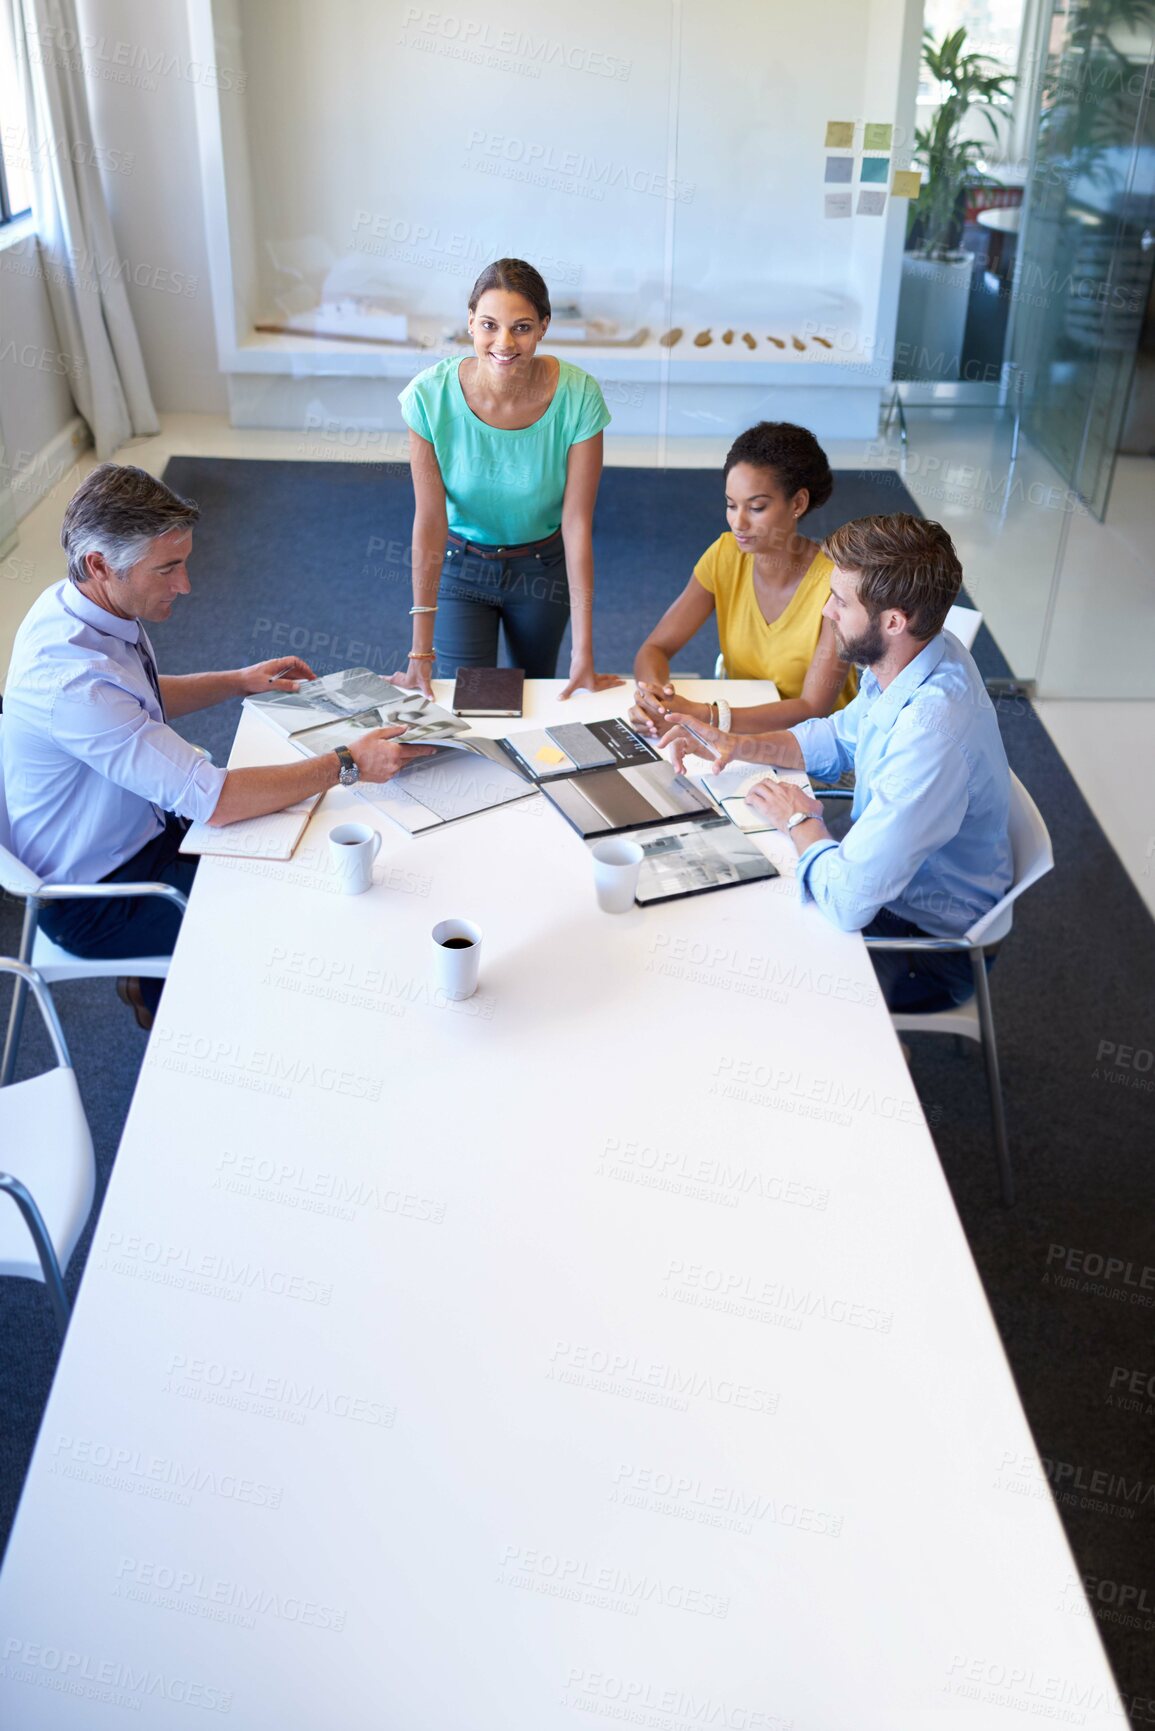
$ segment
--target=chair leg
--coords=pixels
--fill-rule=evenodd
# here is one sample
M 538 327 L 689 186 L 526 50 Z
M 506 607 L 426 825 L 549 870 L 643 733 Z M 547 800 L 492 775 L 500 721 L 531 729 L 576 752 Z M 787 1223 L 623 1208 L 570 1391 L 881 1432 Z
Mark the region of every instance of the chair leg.
M 1007 1138 L 1003 1096 L 999 1072 L 996 1040 L 984 954 L 980 947 L 971 952 L 976 1000 L 982 1037 L 982 1046 L 989 1090 L 996 1154 L 1004 1204 L 1008 1207 L 1014 1206 L 1015 1194 Z
M 33 1241 L 62 1336 L 68 1327 L 70 1310 L 57 1257 L 42 1216 L 32 1196 L 21 1182 L 10 1174 L 0 1172 L 0 1190 L 8 1194 L 21 1212 Z
M 0 1087 L 7 1086 L 12 1078 L 25 1010 L 28 989 L 25 980 L 15 978 L 8 1025 L 0 1067 Z M 22 934 L 18 959 L 30 966 L 39 919 L 39 905 L 30 897 L 25 904 Z

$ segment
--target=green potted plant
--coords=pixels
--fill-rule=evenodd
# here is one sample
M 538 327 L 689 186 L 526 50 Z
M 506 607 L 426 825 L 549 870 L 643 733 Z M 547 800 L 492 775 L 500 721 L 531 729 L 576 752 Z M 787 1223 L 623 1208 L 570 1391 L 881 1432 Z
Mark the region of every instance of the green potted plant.
M 904 255 L 895 378 L 957 379 L 970 284 L 972 256 L 960 249 L 967 187 L 993 181 L 978 165 L 988 146 L 985 139 L 963 136 L 964 124 L 977 109 L 996 142 L 1016 81 L 986 56 L 966 51 L 966 29 L 958 28 L 936 45 L 929 31 L 924 35 L 923 64 L 945 94 L 932 121 L 915 131 L 915 164 L 922 170 L 923 182 L 911 212 L 909 235 L 915 246 Z

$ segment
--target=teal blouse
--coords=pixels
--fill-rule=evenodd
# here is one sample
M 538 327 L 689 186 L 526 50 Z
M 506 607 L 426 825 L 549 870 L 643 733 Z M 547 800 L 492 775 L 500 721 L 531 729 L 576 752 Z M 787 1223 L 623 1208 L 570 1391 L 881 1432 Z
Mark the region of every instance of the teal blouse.
M 597 380 L 562 359 L 554 395 L 544 414 L 529 427 L 515 430 L 497 429 L 480 420 L 467 405 L 458 375 L 463 356 L 452 356 L 421 372 L 402 392 L 399 399 L 406 424 L 434 447 L 446 492 L 449 529 L 457 535 L 485 546 L 510 546 L 547 538 L 560 527 L 570 445 L 592 438 L 612 420 Z

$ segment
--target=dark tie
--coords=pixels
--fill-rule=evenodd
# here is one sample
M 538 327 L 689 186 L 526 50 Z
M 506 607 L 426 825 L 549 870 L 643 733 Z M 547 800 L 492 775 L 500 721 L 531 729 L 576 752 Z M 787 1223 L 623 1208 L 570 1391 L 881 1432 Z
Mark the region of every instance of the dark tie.
M 152 652 L 142 628 L 138 627 L 137 648 L 145 671 L 160 708 L 162 718 L 166 719 L 163 699 L 159 682 L 159 678 Z

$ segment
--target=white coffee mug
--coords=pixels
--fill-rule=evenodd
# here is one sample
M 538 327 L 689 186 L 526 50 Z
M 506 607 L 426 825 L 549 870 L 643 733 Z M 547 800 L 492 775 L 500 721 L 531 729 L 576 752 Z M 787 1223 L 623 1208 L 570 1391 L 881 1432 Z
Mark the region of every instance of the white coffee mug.
M 338 879 L 343 893 L 351 895 L 363 893 L 371 887 L 373 863 L 381 846 L 382 838 L 380 832 L 368 825 L 349 822 L 334 827 L 329 833 L 330 853 L 332 868 Z
M 436 986 L 450 999 L 461 1000 L 471 997 L 477 989 L 480 963 L 481 929 L 470 922 L 459 919 L 446 919 L 435 925 L 432 932 Z
M 638 843 L 619 837 L 603 840 L 592 847 L 595 887 L 598 902 L 603 911 L 614 913 L 626 912 L 633 906 L 644 850 Z

